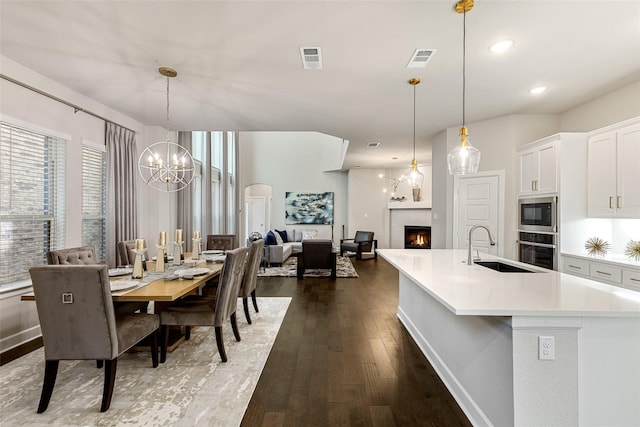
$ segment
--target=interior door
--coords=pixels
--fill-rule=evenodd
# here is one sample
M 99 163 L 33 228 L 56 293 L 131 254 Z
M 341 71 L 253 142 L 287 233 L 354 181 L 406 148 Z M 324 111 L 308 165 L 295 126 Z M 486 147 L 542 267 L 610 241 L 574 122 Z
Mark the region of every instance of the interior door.
M 252 196 L 246 198 L 247 208 L 246 210 L 247 214 L 247 233 L 258 231 L 263 235 L 267 232 L 266 227 L 266 198 L 262 196 Z
M 457 188 L 454 204 L 458 207 L 454 216 L 454 248 L 468 248 L 468 231 L 475 225 L 484 225 L 492 231 L 496 240 L 496 245 L 491 247 L 487 232 L 481 229 L 475 231 L 472 237 L 472 242 L 475 256 L 475 250 L 498 256 L 503 256 L 502 239 L 502 232 L 503 228 L 501 214 L 504 208 L 501 200 L 505 197 L 502 183 L 503 175 L 502 171 L 461 176 L 456 177 Z

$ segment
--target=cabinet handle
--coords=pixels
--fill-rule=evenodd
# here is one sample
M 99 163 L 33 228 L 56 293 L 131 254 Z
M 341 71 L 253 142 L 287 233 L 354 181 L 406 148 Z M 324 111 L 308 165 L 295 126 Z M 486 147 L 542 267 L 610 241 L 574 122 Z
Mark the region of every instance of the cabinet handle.
M 571 268 L 577 269 L 580 270 L 582 269 L 582 267 L 569 264 L 568 266 Z
M 596 270 L 596 273 L 602 274 L 604 275 L 611 276 L 611 273 L 599 271 L 600 270 Z
M 535 180 L 535 190 L 538 191 L 539 189 L 538 180 Z
M 535 181 L 531 181 L 531 190 L 534 191 L 535 191 Z
M 616 207 L 617 209 L 621 209 L 622 205 L 621 207 L 621 196 L 617 196 L 616 199 Z
M 613 196 L 610 196 L 609 199 L 609 208 L 612 209 L 613 209 L 613 204 L 612 206 L 613 200 Z
M 632 278 L 629 279 L 636 282 L 640 282 L 640 279 Z

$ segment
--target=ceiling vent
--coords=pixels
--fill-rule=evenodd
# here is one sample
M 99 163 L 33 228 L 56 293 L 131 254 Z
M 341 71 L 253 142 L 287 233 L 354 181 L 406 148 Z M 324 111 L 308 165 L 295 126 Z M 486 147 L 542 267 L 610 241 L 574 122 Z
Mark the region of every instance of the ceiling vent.
M 380 144 L 380 142 L 369 142 L 367 145 L 368 148 L 375 148 L 379 146 Z
M 416 49 L 412 57 L 407 65 L 407 68 L 426 68 L 428 63 L 435 54 L 437 50 L 435 49 Z
M 303 65 L 304 69 L 322 69 L 323 65 L 322 66 L 321 47 L 301 47 L 300 50 Z

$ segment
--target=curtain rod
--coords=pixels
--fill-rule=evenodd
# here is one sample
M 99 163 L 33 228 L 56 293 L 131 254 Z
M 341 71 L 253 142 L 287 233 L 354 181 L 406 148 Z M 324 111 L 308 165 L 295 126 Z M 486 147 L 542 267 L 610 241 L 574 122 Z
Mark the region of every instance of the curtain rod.
M 3 74 L 0 74 L 0 78 L 32 91 L 46 97 L 61 103 L 74 109 L 74 113 L 81 112 L 102 120 L 106 122 L 115 124 L 123 128 L 132 132 L 137 133 L 137 132 L 122 125 L 97 114 L 78 106 L 53 95 L 47 93 L 41 90 L 34 87 L 21 82 Z

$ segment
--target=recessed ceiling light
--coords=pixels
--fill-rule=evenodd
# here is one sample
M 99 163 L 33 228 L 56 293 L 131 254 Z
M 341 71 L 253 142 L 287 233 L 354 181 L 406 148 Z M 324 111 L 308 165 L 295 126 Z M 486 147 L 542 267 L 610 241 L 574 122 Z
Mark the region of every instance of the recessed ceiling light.
M 540 94 L 546 91 L 548 87 L 544 86 L 539 86 L 531 89 L 529 91 L 530 94 L 534 94 L 535 95 Z
M 514 41 L 512 40 L 503 40 L 492 44 L 489 48 L 490 51 L 494 53 L 503 53 L 514 45 Z

